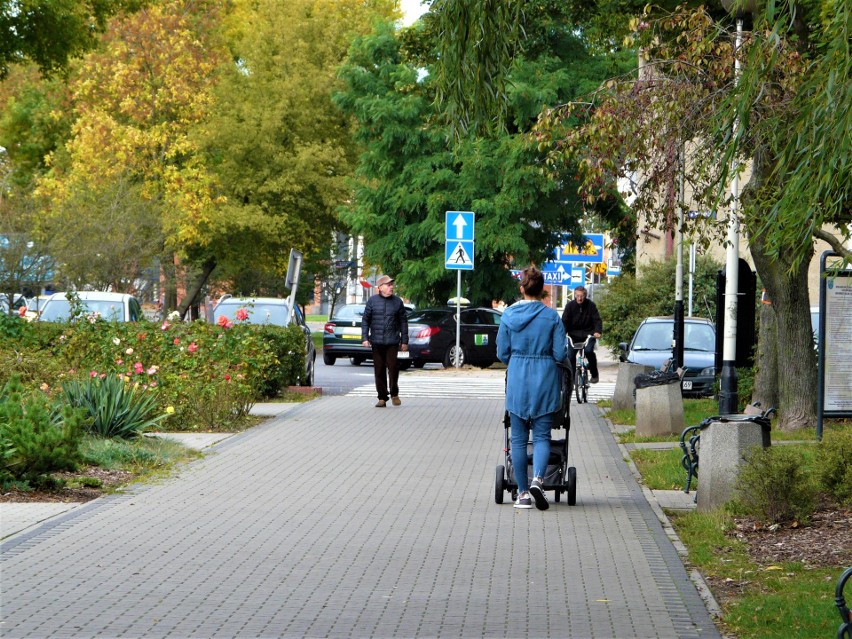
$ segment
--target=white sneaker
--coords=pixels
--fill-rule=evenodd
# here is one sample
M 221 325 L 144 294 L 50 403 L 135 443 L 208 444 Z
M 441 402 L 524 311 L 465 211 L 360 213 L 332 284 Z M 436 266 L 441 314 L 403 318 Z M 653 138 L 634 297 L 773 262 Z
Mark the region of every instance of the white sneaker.
M 514 508 L 523 509 L 532 509 L 532 500 L 529 493 L 524 493 L 519 495 L 514 505 Z

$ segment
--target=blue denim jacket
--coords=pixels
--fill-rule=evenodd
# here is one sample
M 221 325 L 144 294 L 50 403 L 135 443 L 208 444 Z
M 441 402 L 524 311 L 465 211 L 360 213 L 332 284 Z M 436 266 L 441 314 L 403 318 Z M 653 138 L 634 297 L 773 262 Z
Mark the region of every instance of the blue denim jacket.
M 567 356 L 564 326 L 557 312 L 538 301 L 522 301 L 514 304 L 504 311 L 497 337 L 497 353 L 500 360 L 508 365 L 506 397 L 506 409 L 524 419 L 554 412 L 560 408 L 560 375 L 556 362 L 563 362 Z

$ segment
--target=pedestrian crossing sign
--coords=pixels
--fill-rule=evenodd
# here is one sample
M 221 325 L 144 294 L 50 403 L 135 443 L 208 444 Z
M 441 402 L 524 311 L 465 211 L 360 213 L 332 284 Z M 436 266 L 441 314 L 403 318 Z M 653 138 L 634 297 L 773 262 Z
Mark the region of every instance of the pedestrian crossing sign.
M 446 245 L 445 260 L 445 265 L 446 269 L 455 270 L 474 270 L 473 251 L 474 241 L 448 241 Z

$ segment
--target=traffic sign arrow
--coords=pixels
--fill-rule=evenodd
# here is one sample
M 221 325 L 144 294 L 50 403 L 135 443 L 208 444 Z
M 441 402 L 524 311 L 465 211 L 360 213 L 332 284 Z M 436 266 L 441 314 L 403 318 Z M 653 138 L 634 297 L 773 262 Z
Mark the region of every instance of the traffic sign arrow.
M 451 223 L 455 228 L 455 238 L 460 239 L 464 238 L 464 227 L 468 225 L 463 215 L 459 214 Z

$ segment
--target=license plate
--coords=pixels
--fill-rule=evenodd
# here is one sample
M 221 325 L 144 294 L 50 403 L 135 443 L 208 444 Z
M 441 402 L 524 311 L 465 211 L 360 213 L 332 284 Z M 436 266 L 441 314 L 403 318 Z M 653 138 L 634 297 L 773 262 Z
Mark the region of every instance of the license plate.
M 408 359 L 409 357 L 409 352 L 407 351 L 399 351 L 397 355 L 398 359 Z
M 347 340 L 356 340 L 361 341 L 360 339 L 361 335 L 351 334 L 343 334 L 340 338 Z
M 692 390 L 693 386 L 693 382 L 691 381 L 683 381 L 682 384 L 682 389 L 685 390 Z

